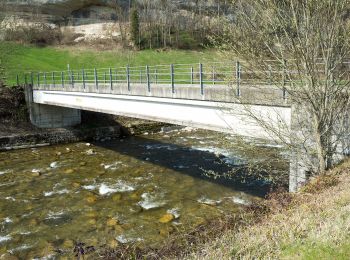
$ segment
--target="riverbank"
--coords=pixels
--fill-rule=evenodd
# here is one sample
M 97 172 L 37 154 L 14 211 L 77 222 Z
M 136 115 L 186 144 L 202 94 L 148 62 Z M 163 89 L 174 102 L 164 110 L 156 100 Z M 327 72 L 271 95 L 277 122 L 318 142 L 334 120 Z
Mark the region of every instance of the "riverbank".
M 299 193 L 291 196 L 279 196 L 279 200 L 273 199 L 266 202 L 269 209 L 269 213 L 257 220 L 253 219 L 243 226 L 225 231 L 219 237 L 196 248 L 192 253 L 186 254 L 186 259 L 307 259 L 350 259 L 350 253 L 350 161 L 349 159 L 342 164 L 329 172 L 324 176 L 314 180 Z
M 350 158 L 342 164 L 326 173 L 326 175 L 315 178 L 297 194 L 278 191 L 268 195 L 266 200 L 256 203 L 244 208 L 239 214 L 222 217 L 205 224 L 186 234 L 177 234 L 165 241 L 162 248 L 155 250 L 148 249 L 144 250 L 126 248 L 106 253 L 105 256 L 109 256 L 126 259 L 132 255 L 139 259 L 145 258 L 150 259 L 238 259 L 350 259 L 350 253 Z

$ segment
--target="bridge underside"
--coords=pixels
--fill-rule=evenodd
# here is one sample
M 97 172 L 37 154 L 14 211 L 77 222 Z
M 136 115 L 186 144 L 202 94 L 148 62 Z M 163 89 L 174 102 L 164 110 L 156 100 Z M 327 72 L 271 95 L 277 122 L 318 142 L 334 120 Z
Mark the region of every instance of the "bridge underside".
M 48 91 L 42 90 L 33 90 L 33 103 L 43 105 L 56 106 L 56 110 L 59 111 L 61 107 L 80 110 L 85 110 L 130 117 L 188 126 L 256 138 L 269 139 L 275 138 L 271 134 L 266 132 L 262 126 L 258 124 L 249 114 L 253 113 L 264 122 L 270 122 L 271 127 L 283 129 L 290 128 L 291 118 L 291 107 L 284 107 L 261 105 L 248 105 L 220 102 L 206 101 L 137 96 L 73 92 Z M 50 122 L 43 122 L 43 127 L 50 125 Z

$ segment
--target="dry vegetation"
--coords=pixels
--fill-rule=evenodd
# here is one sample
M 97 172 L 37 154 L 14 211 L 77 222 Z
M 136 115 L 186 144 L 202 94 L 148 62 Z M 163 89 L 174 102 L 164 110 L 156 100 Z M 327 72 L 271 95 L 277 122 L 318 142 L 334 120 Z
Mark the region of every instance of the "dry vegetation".
M 350 192 L 349 188 L 350 182 L 350 159 L 340 166 L 330 171 L 327 176 L 314 179 L 304 190 L 283 207 L 277 207 L 255 224 L 242 227 L 235 231 L 228 231 L 214 241 L 205 245 L 196 252 L 187 256 L 188 259 L 316 259 L 350 259 Z

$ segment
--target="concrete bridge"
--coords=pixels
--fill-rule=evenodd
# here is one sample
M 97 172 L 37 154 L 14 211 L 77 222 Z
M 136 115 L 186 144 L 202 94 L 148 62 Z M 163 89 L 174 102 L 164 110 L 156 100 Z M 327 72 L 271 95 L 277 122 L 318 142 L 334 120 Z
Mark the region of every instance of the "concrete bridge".
M 48 128 L 73 126 L 81 122 L 80 110 L 86 110 L 188 126 L 229 133 L 244 136 L 272 140 L 276 140 L 279 135 L 291 136 L 293 131 L 293 110 L 285 91 L 263 82 L 258 85 L 248 79 L 242 79 L 242 68 L 240 64 L 217 64 L 201 65 L 168 65 L 136 67 L 127 67 L 115 69 L 89 70 L 27 74 L 25 78 L 26 84 L 26 97 L 30 112 L 31 123 L 39 127 Z M 292 157 L 290 170 L 290 191 L 296 191 L 305 181 L 305 168 L 301 166 L 297 157 Z

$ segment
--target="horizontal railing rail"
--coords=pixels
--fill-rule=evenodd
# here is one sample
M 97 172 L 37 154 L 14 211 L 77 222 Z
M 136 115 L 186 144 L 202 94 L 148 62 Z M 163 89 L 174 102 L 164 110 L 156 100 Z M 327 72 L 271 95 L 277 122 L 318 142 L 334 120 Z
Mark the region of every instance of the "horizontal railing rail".
M 190 85 L 199 86 L 202 95 L 204 92 L 204 88 L 213 85 L 222 85 L 234 87 L 237 96 L 240 96 L 240 88 L 244 85 L 275 85 L 282 86 L 283 98 L 286 98 L 286 91 L 283 87 L 298 80 L 299 74 L 299 70 L 286 63 L 281 65 L 281 62 L 272 61 L 268 61 L 268 66 L 262 66 L 262 70 L 250 70 L 248 66 L 238 62 L 217 62 L 190 64 L 168 64 L 136 66 L 129 66 L 102 68 L 94 68 L 68 69 L 65 71 L 33 72 L 25 73 L 22 78 L 17 74 L 17 84 L 20 85 L 22 79 L 26 85 L 31 84 L 34 88 L 56 90 L 63 90 L 69 87 L 73 90 L 76 85 L 83 85 L 84 89 L 87 85 L 92 85 L 96 88 L 116 88 L 121 85 L 126 85 L 129 90 L 136 85 L 145 85 L 151 92 L 151 87 L 158 84 L 169 85 L 174 93 L 177 85 Z M 316 68 L 315 72 L 320 74 L 324 73 L 324 63 L 320 62 L 315 64 Z M 345 62 L 341 64 L 349 70 L 350 62 Z

